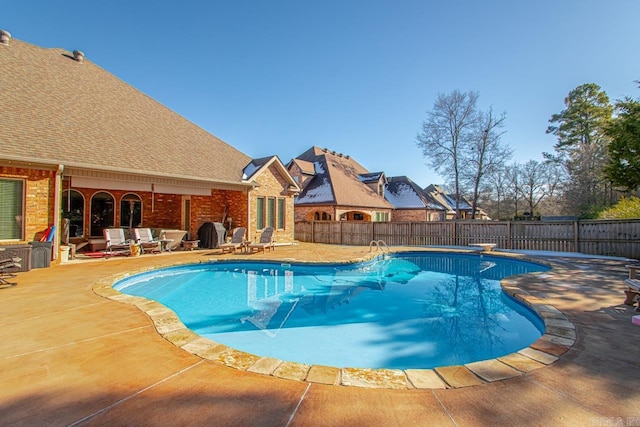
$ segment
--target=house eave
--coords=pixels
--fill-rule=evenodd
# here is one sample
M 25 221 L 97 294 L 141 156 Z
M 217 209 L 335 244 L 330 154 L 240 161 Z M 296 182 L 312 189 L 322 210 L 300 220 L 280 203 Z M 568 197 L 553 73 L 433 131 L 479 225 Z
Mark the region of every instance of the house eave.
M 251 183 L 244 182 L 240 180 L 236 181 L 228 180 L 210 179 L 188 175 L 167 173 L 151 173 L 144 171 L 132 171 L 127 168 L 122 168 L 107 166 L 100 166 L 69 162 L 60 162 L 53 160 L 46 160 L 7 155 L 3 155 L 2 159 L 0 159 L 0 165 L 29 168 L 33 168 L 49 170 L 56 170 L 60 164 L 64 166 L 64 176 L 78 176 L 99 178 L 121 180 L 133 180 L 142 182 L 163 183 L 174 183 L 179 182 L 184 185 L 185 184 L 192 183 L 199 187 L 208 186 L 212 188 L 225 189 L 235 189 L 242 190 L 253 187 Z

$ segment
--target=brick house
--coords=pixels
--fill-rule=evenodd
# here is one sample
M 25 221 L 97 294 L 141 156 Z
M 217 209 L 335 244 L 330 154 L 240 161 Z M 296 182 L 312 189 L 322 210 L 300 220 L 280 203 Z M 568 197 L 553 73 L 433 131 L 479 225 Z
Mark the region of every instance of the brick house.
M 384 197 L 384 190 L 386 183 L 385 174 L 381 172 L 371 173 L 359 164 L 350 156 L 314 146 L 289 162 L 287 168 L 289 172 L 301 189 L 300 193 L 295 200 L 295 221 L 325 220 L 338 221 L 342 220 L 351 221 L 389 221 L 393 207 Z
M 401 176 L 397 177 L 388 177 L 385 192 L 385 198 L 394 206 L 393 217 L 393 221 L 401 222 L 404 221 L 444 221 L 446 217 L 447 208 L 440 203 L 430 194 L 426 192 L 406 176 Z
M 187 120 L 85 58 L 82 52 L 38 47 L 10 37 L 8 32 L 0 31 L 0 201 L 0 244 L 20 244 L 33 240 L 50 225 L 55 225 L 54 258 L 59 244 L 62 219 L 68 217 L 70 239 L 101 238 L 103 227 L 129 227 L 169 228 L 186 230 L 193 238 L 203 222 L 224 222 L 225 227 L 246 226 L 251 239 L 258 236 L 262 228 L 273 225 L 277 242 L 293 241 L 294 215 L 293 202 L 299 188 L 278 157 L 253 159 Z
M 473 210 L 471 204 L 462 196 L 458 197 L 454 194 L 447 193 L 439 186 L 432 184 L 425 188 L 423 191 L 440 204 L 446 208 L 446 215 L 445 219 L 455 219 L 456 215 L 456 198 L 458 201 L 459 219 L 471 219 Z M 476 219 L 483 220 L 490 220 L 489 216 L 480 208 L 476 206 Z

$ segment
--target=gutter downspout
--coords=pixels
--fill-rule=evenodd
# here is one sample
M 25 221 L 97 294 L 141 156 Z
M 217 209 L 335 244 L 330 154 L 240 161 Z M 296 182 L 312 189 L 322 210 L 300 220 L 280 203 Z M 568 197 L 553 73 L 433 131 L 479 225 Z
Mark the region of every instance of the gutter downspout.
M 52 256 L 52 260 L 58 260 L 58 254 L 61 238 L 62 231 L 60 217 L 61 217 L 60 208 L 62 205 L 62 174 L 64 170 L 64 165 L 59 164 L 56 171 L 54 189 L 54 207 L 53 224 L 54 222 L 56 232 L 53 241 Z

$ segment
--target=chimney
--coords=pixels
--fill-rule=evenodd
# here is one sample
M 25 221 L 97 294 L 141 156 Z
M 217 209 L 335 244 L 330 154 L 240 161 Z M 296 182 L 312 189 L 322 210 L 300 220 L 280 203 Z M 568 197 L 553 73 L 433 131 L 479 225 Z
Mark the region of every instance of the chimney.
M 11 35 L 8 31 L 2 30 L 0 30 L 0 44 L 9 46 L 8 45 L 10 44 Z
M 73 52 L 73 56 L 76 61 L 80 63 L 83 63 L 84 59 L 84 54 L 83 52 L 78 50 L 74 50 Z

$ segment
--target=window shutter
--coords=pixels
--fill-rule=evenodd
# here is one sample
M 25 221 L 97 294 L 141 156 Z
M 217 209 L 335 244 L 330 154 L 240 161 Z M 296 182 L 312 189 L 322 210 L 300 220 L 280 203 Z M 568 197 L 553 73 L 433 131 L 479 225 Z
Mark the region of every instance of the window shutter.
M 23 196 L 24 182 L 21 180 L 16 180 L 0 179 L 0 240 L 22 240 L 23 208 Z
M 265 201 L 264 197 L 258 197 L 257 199 L 256 214 L 256 226 L 258 230 L 265 228 L 264 223 L 264 203 Z
M 277 216 L 277 226 L 280 230 L 285 228 L 285 199 L 280 198 L 278 199 Z

